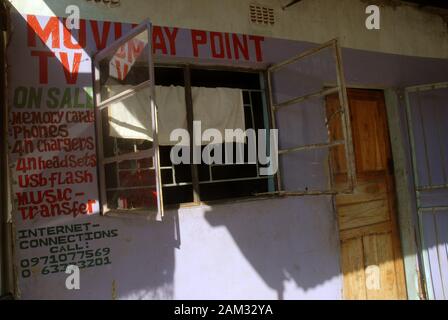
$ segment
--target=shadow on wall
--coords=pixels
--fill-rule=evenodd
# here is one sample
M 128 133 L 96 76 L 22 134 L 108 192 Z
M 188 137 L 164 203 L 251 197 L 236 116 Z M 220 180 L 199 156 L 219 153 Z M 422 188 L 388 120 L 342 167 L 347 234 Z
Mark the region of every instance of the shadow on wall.
M 315 198 L 307 198 L 289 198 L 257 201 L 237 204 L 211 207 L 205 214 L 205 218 L 210 225 L 217 228 L 222 227 L 228 231 L 245 258 L 268 286 L 276 291 L 278 299 L 313 298 L 319 299 L 338 298 L 338 292 L 341 288 L 338 280 L 326 286 L 324 284 L 340 276 L 338 234 L 329 199 L 325 197 Z M 235 278 L 229 281 L 244 281 L 244 276 L 238 274 L 236 269 Z

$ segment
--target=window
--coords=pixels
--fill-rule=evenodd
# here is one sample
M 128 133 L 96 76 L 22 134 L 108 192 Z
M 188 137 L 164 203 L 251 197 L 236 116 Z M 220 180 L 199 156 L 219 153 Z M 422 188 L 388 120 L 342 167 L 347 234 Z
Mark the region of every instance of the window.
M 268 68 L 266 72 L 188 65 L 154 65 L 151 44 L 151 23 L 144 22 L 100 52 L 94 57 L 95 73 L 96 121 L 99 177 L 102 212 L 140 212 L 153 214 L 157 218 L 163 217 L 163 206 L 262 195 L 308 195 L 350 192 L 356 181 L 348 106 L 339 46 L 336 39 Z M 331 178 L 332 162 L 336 158 L 345 160 L 343 171 L 347 188 L 337 189 Z M 280 148 L 277 154 L 277 137 L 258 135 L 264 130 L 269 130 L 275 125 L 281 125 Z M 339 101 L 332 110 L 325 109 L 325 96 L 338 93 Z M 227 135 L 227 129 L 254 132 L 239 140 Z M 280 171 L 265 173 L 277 156 L 281 156 Z M 324 82 L 332 72 L 335 85 L 329 86 Z M 178 133 L 178 129 L 188 135 L 186 142 Z M 260 161 L 261 150 L 270 161 Z M 175 161 L 172 156 L 180 154 L 183 161 Z M 215 138 L 206 132 L 218 133 L 220 138 Z M 311 125 L 309 119 L 314 117 L 318 120 Z M 196 136 L 199 122 L 199 142 Z M 321 166 L 327 162 L 328 168 Z
M 160 152 L 158 144 L 158 128 L 156 108 L 153 98 L 155 94 L 154 75 L 151 41 L 152 25 L 146 21 L 136 27 L 129 33 L 98 53 L 94 59 L 95 69 L 94 78 L 98 166 L 102 214 L 112 211 L 139 212 L 149 213 L 159 220 L 163 215 L 163 203 L 161 182 L 160 157 Z M 135 119 L 136 115 L 144 117 L 133 123 L 127 123 L 126 119 Z M 140 99 L 148 103 L 144 106 L 146 113 L 141 112 L 144 103 L 139 103 Z M 118 113 L 122 113 L 123 118 L 112 117 Z M 110 122 L 110 118 L 120 121 Z M 124 129 L 128 130 L 123 134 Z
M 272 121 L 281 127 L 279 133 L 279 165 L 280 171 L 277 175 L 277 189 L 274 193 L 293 196 L 333 194 L 340 193 L 352 193 L 356 184 L 356 173 L 348 102 L 340 48 L 336 39 L 268 67 L 268 83 Z M 337 93 L 337 103 L 330 108 L 326 108 L 326 98 Z M 334 173 L 338 173 L 338 181 L 334 181 Z M 337 168 L 342 163 L 343 167 Z
M 263 73 L 258 71 L 237 70 L 226 68 L 209 68 L 185 65 L 152 65 L 146 34 L 148 29 L 139 32 L 136 27 L 130 36 L 101 52 L 95 57 L 96 73 L 95 78 L 100 184 L 104 214 L 110 211 L 124 212 L 156 212 L 158 199 L 163 205 L 173 205 L 251 196 L 255 194 L 275 191 L 273 175 L 260 175 L 260 168 L 267 166 L 258 162 L 249 161 L 249 137 L 239 142 L 225 139 L 224 129 L 269 129 L 270 124 Z M 168 138 L 173 129 L 184 129 L 193 138 L 193 124 L 201 120 L 202 131 L 213 128 L 223 133 L 224 140 L 218 143 L 223 151 L 221 161 L 209 163 L 201 157 L 199 162 L 173 164 L 171 156 L 175 143 Z M 194 153 L 193 145 L 182 146 L 182 152 Z M 152 113 L 157 111 L 156 128 L 152 128 Z M 226 159 L 226 150 L 232 150 L 232 160 Z M 204 142 L 199 146 L 201 156 L 207 146 Z M 243 161 L 237 162 L 238 151 L 242 151 Z M 256 145 L 258 146 L 258 135 L 254 135 Z M 214 150 L 209 154 L 215 156 Z M 156 189 L 159 182 L 160 190 Z

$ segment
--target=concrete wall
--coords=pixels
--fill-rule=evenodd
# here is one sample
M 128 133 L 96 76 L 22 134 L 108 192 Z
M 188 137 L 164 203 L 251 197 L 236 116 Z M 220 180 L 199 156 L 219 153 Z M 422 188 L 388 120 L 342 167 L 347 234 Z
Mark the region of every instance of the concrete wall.
M 331 201 L 328 197 L 299 197 L 198 207 L 170 211 L 163 223 L 148 222 L 137 218 L 102 217 L 97 215 L 73 218 L 69 216 L 22 222 L 18 212 L 14 212 L 18 234 L 16 240 L 18 257 L 16 263 L 21 298 L 228 298 L 273 299 L 341 298 L 342 280 L 339 263 L 339 245 L 337 227 Z M 104 231 L 110 235 L 93 240 L 80 241 L 78 245 L 95 249 L 107 247 L 111 249 L 112 264 L 82 269 L 81 291 L 67 291 L 64 286 L 66 275 L 62 273 L 42 274 L 41 269 L 20 266 L 21 260 L 49 254 L 48 247 L 32 249 L 19 248 L 22 241 L 20 230 L 47 228 L 76 223 L 90 223 L 89 228 Z M 383 88 L 446 80 L 448 65 L 447 60 L 404 56 L 345 48 L 343 54 L 346 77 L 350 86 Z M 174 13 L 186 7 L 175 2 L 166 3 L 147 2 L 137 9 L 128 11 L 124 6 L 117 9 L 98 9 L 104 6 L 81 2 L 84 8 L 99 8 L 87 10 L 85 18 L 126 21 L 139 21 L 146 8 L 149 16 L 157 9 L 158 14 L 153 19 L 156 24 L 172 26 L 186 25 L 191 27 L 223 31 L 236 30 L 242 33 L 270 34 L 265 30 L 248 29 L 235 17 L 235 25 L 224 24 L 221 6 L 231 4 L 223 1 L 214 3 L 211 14 L 188 18 Z M 342 38 L 347 47 L 414 55 L 447 57 L 443 47 L 447 40 L 436 18 L 427 23 L 439 31 L 436 40 L 425 24 L 419 24 L 414 34 L 404 32 L 405 36 L 384 34 L 386 44 L 380 45 L 380 41 L 362 43 L 363 36 Z M 36 59 L 30 57 L 30 50 L 27 46 L 24 18 L 16 15 L 9 50 L 10 98 L 18 86 L 41 87 L 54 86 L 64 88 L 64 74 L 58 61 L 54 62 L 49 85 L 38 84 L 37 74 L 28 72 L 38 68 Z M 304 41 L 314 34 L 318 42 L 332 38 L 330 32 L 310 32 L 305 35 L 305 31 L 323 27 L 322 20 L 315 19 L 318 10 L 304 17 L 310 23 L 302 28 L 279 29 L 274 35 L 285 38 L 294 38 L 300 41 L 266 38 L 263 43 L 263 60 L 249 63 L 262 68 L 268 64 L 289 57 L 314 45 Z M 289 110 L 289 115 L 279 119 L 278 127 L 282 130 L 292 130 L 294 134 L 281 137 L 280 144 L 302 143 L 320 135 L 323 131 L 319 110 L 310 110 L 312 120 L 295 126 L 290 123 L 291 117 L 304 120 L 298 112 Z M 206 49 L 201 59 L 192 58 L 188 36 L 190 30 L 180 29 L 178 55 L 194 63 L 210 62 L 220 64 L 245 66 L 246 62 L 212 59 Z M 282 170 L 291 176 L 311 163 L 319 176 L 318 183 L 324 183 L 327 178 L 320 155 L 316 158 L 296 159 L 282 165 Z M 306 84 L 304 72 L 292 69 L 283 80 L 285 85 L 279 86 L 277 91 L 284 99 Z M 90 57 L 95 51 L 92 38 L 89 32 L 87 56 L 82 62 L 77 87 L 91 86 Z M 10 1 L 21 14 L 29 13 L 51 15 L 50 10 L 22 1 Z M 320 82 L 331 82 L 335 79 L 328 76 L 331 65 L 325 57 L 314 62 L 313 72 L 320 74 Z M 45 2 L 57 14 L 65 7 L 62 1 Z M 423 19 L 427 14 L 418 14 L 410 8 L 397 8 L 397 15 L 408 11 L 412 23 L 412 13 Z M 339 16 L 340 36 L 352 26 Z M 91 197 L 97 197 L 96 181 L 85 187 Z M 83 130 L 77 129 L 77 134 L 93 135 L 93 125 L 88 125 Z M 411 45 L 416 32 L 421 32 L 422 45 Z M 305 1 L 288 12 L 296 12 L 312 2 Z M 22 278 L 20 272 L 30 268 L 30 277 Z M 189 6 L 187 11 L 201 13 L 198 6 Z M 307 183 L 305 176 L 291 182 Z M 12 177 L 17 176 L 12 161 Z M 301 32 L 291 36 L 289 29 Z M 326 4 L 335 11 L 334 2 Z M 236 8 L 247 2 L 235 2 Z M 11 110 L 18 108 L 10 102 Z M 398 46 L 405 41 L 409 46 Z M 235 10 L 236 16 L 243 10 Z M 303 130 L 308 124 L 310 130 Z
M 91 215 L 46 217 L 38 216 L 32 219 L 24 219 L 19 210 L 16 193 L 49 189 L 46 184 L 35 188 L 21 187 L 17 184 L 19 176 L 26 173 L 17 171 L 17 165 L 22 157 L 61 157 L 70 152 L 41 152 L 37 150 L 28 154 L 19 154 L 10 150 L 12 183 L 16 205 L 13 214 L 16 230 L 16 265 L 19 287 L 18 297 L 27 298 L 202 298 L 229 299 L 233 298 L 266 299 L 341 299 L 342 281 L 339 263 L 339 245 L 336 221 L 330 197 L 290 198 L 252 201 L 209 206 L 205 205 L 169 212 L 162 223 L 149 222 L 141 218 L 102 217 L 98 215 L 98 200 Z M 15 98 L 19 88 L 47 88 L 73 89 L 92 85 L 90 57 L 97 51 L 89 22 L 86 48 L 78 50 L 51 47 L 52 38 L 45 44 L 36 43 L 36 47 L 27 47 L 27 16 L 12 12 L 12 38 L 8 53 L 10 81 L 9 94 L 10 112 L 24 111 Z M 64 250 L 103 250 L 108 249 L 111 263 L 83 268 L 81 275 L 81 291 L 70 291 L 65 288 L 65 274 L 35 259 L 43 256 L 43 261 L 57 255 L 59 263 L 66 258 Z M 53 51 L 58 57 L 61 52 L 82 53 L 77 84 L 66 85 L 63 67 L 57 58 L 49 62 L 48 83 L 39 83 L 40 71 L 29 75 L 29 70 L 40 70 L 38 61 L 30 53 L 38 49 L 44 52 Z M 38 242 L 54 236 L 54 231 L 86 222 L 85 229 L 66 232 L 62 230 L 60 235 L 81 238 L 70 245 L 37 245 Z M 276 59 L 275 50 L 280 43 L 265 38 L 259 62 L 251 49 L 251 64 L 263 68 L 269 59 Z M 181 29 L 178 34 L 176 58 L 191 58 L 190 30 Z M 72 185 L 73 192 L 84 192 L 81 201 L 98 199 L 97 179 L 91 183 Z M 200 58 L 192 59 L 197 62 L 211 62 L 244 67 L 248 62 L 212 58 L 208 49 L 204 46 Z M 94 136 L 93 123 L 70 125 L 70 137 Z M 40 107 L 32 107 L 25 111 L 42 112 L 53 110 L 46 105 L 45 100 Z M 298 50 L 291 41 L 281 44 L 292 53 Z M 302 164 L 298 162 L 290 164 L 289 172 L 295 172 Z M 38 17 L 41 26 L 48 22 L 48 17 Z M 130 29 L 130 24 L 120 24 L 124 32 Z M 90 172 L 96 176 L 95 167 L 89 167 Z M 282 93 L 288 95 L 294 94 L 288 89 Z M 10 136 L 10 146 L 17 141 Z M 114 40 L 112 32 L 107 40 Z M 308 182 L 314 178 L 308 175 Z M 100 23 L 100 31 L 105 29 Z M 282 170 L 289 171 L 285 165 Z
M 125 299 L 340 299 L 341 283 L 340 271 L 337 264 L 338 256 L 337 231 L 332 213 L 325 201 L 314 202 L 309 199 L 286 199 L 210 207 L 206 206 L 170 212 L 164 223 L 155 223 L 136 218 L 90 217 L 88 222 L 101 224 L 101 229 L 118 229 L 118 238 L 95 241 L 95 246 L 108 246 L 112 248 L 112 266 L 81 269 L 81 291 L 68 291 L 64 285 L 67 275 L 63 273 L 46 276 L 35 275 L 21 282 L 22 298 L 29 299 L 55 298 L 86 299 L 94 298 L 107 299 L 117 298 Z M 33 250 L 23 250 L 22 256 L 31 256 Z

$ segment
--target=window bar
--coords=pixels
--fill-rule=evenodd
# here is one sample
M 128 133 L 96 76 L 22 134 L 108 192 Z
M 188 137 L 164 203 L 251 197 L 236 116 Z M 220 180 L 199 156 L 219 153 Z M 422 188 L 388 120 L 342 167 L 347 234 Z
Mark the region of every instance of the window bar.
M 252 93 L 250 90 L 248 90 L 249 100 L 250 103 L 251 117 L 252 128 L 255 130 L 255 124 L 253 108 Z M 257 177 L 259 177 L 259 164 L 257 159 L 256 163 Z M 255 138 L 258 139 L 258 137 Z M 249 153 L 249 150 L 248 151 Z
M 149 167 L 145 168 L 139 167 L 138 168 L 134 168 L 120 169 L 121 172 L 132 172 L 137 170 L 144 171 L 148 171 L 152 170 L 153 171 L 155 170 L 154 167 Z M 172 168 L 171 166 L 163 166 L 159 168 L 163 170 L 173 169 Z
M 147 80 L 143 82 L 128 89 L 114 95 L 101 102 L 99 102 L 97 107 L 101 110 L 108 107 L 110 105 L 121 101 L 133 95 L 140 90 L 151 86 L 151 80 Z
M 97 107 L 101 100 L 100 93 L 100 70 L 99 63 L 95 61 L 93 70 L 94 78 L 95 113 L 95 117 L 96 141 L 96 149 L 98 165 L 98 178 L 100 183 L 99 194 L 100 201 L 101 205 L 101 214 L 105 214 L 108 210 L 107 201 L 106 187 L 105 172 L 104 153 L 103 144 L 103 138 L 102 117 L 101 110 Z
M 409 140 L 411 146 L 412 158 L 412 162 L 414 181 L 414 187 L 417 188 L 420 183 L 419 182 L 419 177 L 417 167 L 417 159 L 415 149 L 415 139 L 414 128 L 412 112 L 410 103 L 409 92 L 411 91 L 407 91 L 405 95 L 406 103 L 406 108 L 407 124 Z M 417 202 L 419 202 L 419 197 L 416 198 Z M 416 207 L 420 207 L 419 203 Z
M 116 178 L 116 182 L 119 187 L 120 183 L 120 175 L 119 162 L 116 162 L 115 164 L 116 168 L 115 173 Z M 114 144 L 113 149 L 114 147 L 113 152 L 114 156 L 118 155 L 119 150 L 118 149 L 118 141 L 116 137 L 114 137 L 113 140 Z
M 424 145 L 423 144 L 424 149 L 426 172 L 428 176 L 428 179 L 429 185 L 432 185 L 432 179 L 431 170 L 429 162 L 428 147 L 426 141 L 427 143 L 427 137 L 425 125 L 424 123 L 422 109 L 420 92 L 418 90 L 417 92 L 417 104 L 419 119 L 422 130 Z
M 212 172 L 212 165 L 208 165 L 209 173 L 209 181 L 213 181 Z
M 102 157 L 103 164 L 106 164 L 128 160 L 137 160 L 145 158 L 153 157 L 154 156 L 154 152 L 153 147 L 152 149 L 144 150 L 133 153 L 128 153 L 115 156 L 111 157 Z
M 327 147 L 331 147 L 337 145 L 345 145 L 345 153 L 347 164 L 347 168 L 348 188 L 342 192 L 352 192 L 356 182 L 356 174 L 353 145 L 349 112 L 348 99 L 346 90 L 345 79 L 342 64 L 341 51 L 337 40 L 334 39 L 322 45 L 307 51 L 289 59 L 274 65 L 268 68 L 268 85 L 270 97 L 271 109 L 271 115 L 275 124 L 275 114 L 278 109 L 289 105 L 305 101 L 311 98 L 329 95 L 337 92 L 341 106 L 342 114 L 341 121 L 344 140 L 340 140 L 328 143 L 315 144 L 297 147 L 279 151 L 279 155 L 297 151 Z M 326 48 L 332 48 L 334 52 L 334 57 L 336 66 L 337 86 L 285 101 L 281 103 L 274 103 L 272 95 L 272 75 L 273 71 L 295 62 L 303 58 L 317 53 L 321 50 Z M 278 194 L 280 193 L 292 195 L 332 194 L 337 192 L 332 190 L 328 191 L 310 191 L 306 190 L 297 192 L 273 192 Z M 277 173 L 278 190 L 281 190 L 281 182 L 280 175 Z
M 190 137 L 190 164 L 192 178 L 193 190 L 193 203 L 200 203 L 200 194 L 199 177 L 198 168 L 197 164 L 193 163 L 193 147 L 194 143 L 193 130 L 193 122 L 194 118 L 192 97 L 191 93 L 190 66 L 186 65 L 184 69 L 184 79 L 185 93 L 187 121 L 188 130 Z
M 150 91 L 150 102 L 152 121 L 153 145 L 152 150 L 154 154 L 153 158 L 153 162 L 155 167 L 156 185 L 157 199 L 157 213 L 156 220 L 162 220 L 164 215 L 163 200 L 163 192 L 161 176 L 160 161 L 160 153 L 158 141 L 158 121 L 157 106 L 155 102 L 154 60 L 154 56 L 152 48 L 152 33 L 153 27 L 149 20 L 143 24 L 147 31 L 148 48 Z
M 444 189 L 448 188 L 448 182 L 447 184 L 435 185 L 428 185 L 420 186 L 416 187 L 416 190 L 419 191 L 428 191 L 440 189 Z
M 233 178 L 223 179 L 213 180 L 201 181 L 198 183 L 203 184 L 207 184 L 218 183 L 229 182 L 248 181 L 256 180 L 267 179 L 270 177 L 268 176 L 261 176 L 259 177 L 253 177 L 237 178 Z
M 170 168 L 171 170 L 173 182 L 173 184 L 177 184 L 176 183 L 175 168 L 173 164 Z
M 436 206 L 434 207 L 425 207 L 419 208 L 420 213 L 421 212 L 428 211 L 432 211 L 432 213 L 436 213 L 436 211 L 444 211 L 448 210 L 448 206 Z
M 279 63 L 272 65 L 269 69 L 270 72 L 274 71 L 281 68 L 285 66 L 293 63 L 306 57 L 313 55 L 317 53 L 323 49 L 334 46 L 334 43 L 338 41 L 335 39 L 333 39 L 321 45 L 304 52 L 289 59 L 283 61 Z
M 440 156 L 442 161 L 442 165 L 443 179 L 445 185 L 448 184 L 447 171 L 446 164 L 448 160 L 447 156 L 443 148 L 443 140 L 441 130 L 444 126 L 443 122 L 442 117 L 437 117 L 436 121 L 438 122 L 437 129 L 437 134 L 438 140 L 437 140 L 439 147 Z
M 419 85 L 408 87 L 406 88 L 406 92 L 408 93 L 420 91 L 420 92 L 424 91 L 440 89 L 447 89 L 448 87 L 448 82 L 442 82 L 440 83 L 435 83 L 431 84 Z
M 337 87 L 332 87 L 334 88 L 325 89 L 312 93 L 302 96 L 295 98 L 279 103 L 278 103 L 274 106 L 275 110 L 276 111 L 284 107 L 299 103 L 309 99 L 314 98 L 325 96 L 338 92 L 339 92 L 339 88 Z
M 279 155 L 287 154 L 289 153 L 301 151 L 308 150 L 323 148 L 330 148 L 334 146 L 342 145 L 346 145 L 344 140 L 337 140 L 329 143 L 322 143 L 306 145 L 297 147 L 280 150 L 278 152 Z
M 267 98 L 267 94 L 266 90 L 267 84 L 267 78 L 268 72 L 263 72 L 265 73 L 260 73 L 259 80 L 260 78 L 260 87 L 262 91 L 261 98 L 263 114 L 263 123 L 265 128 L 267 129 L 271 128 L 271 122 L 272 122 L 270 118 L 268 109 L 271 109 L 268 107 Z M 272 192 L 276 190 L 276 188 L 275 184 L 276 178 L 275 179 L 276 174 L 274 174 L 269 178 L 268 183 L 268 191 Z M 267 145 L 270 151 L 271 149 L 271 141 L 270 134 L 266 135 L 266 147 Z
M 344 71 L 342 63 L 342 56 L 341 49 L 337 40 L 335 38 L 332 42 L 334 50 L 334 54 L 336 65 L 337 71 L 336 73 L 337 77 L 337 81 L 339 89 L 339 102 L 341 103 L 342 113 L 343 116 L 341 117 L 344 140 L 345 140 L 345 154 L 347 165 L 347 176 L 349 185 L 348 189 L 351 193 L 354 189 L 357 181 L 356 174 L 356 169 L 353 143 L 351 123 L 350 118 L 350 112 L 346 87 Z
M 272 80 L 271 73 L 268 68 L 268 71 L 266 72 L 267 76 L 267 80 L 268 92 L 267 91 L 269 102 L 269 106 L 270 106 L 269 110 L 271 118 L 272 123 L 271 126 L 272 129 L 277 129 L 276 119 L 276 115 L 274 105 L 274 98 L 272 92 L 272 88 L 273 88 L 272 84 Z M 280 170 L 278 170 L 276 174 L 276 188 L 277 192 L 281 190 L 282 188 L 282 179 Z

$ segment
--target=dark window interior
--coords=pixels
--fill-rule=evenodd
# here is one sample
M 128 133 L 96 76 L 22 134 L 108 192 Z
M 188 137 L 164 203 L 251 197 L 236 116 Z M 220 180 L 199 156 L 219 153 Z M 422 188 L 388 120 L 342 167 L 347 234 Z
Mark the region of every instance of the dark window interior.
M 258 176 L 258 164 L 208 165 L 203 163 L 199 165 L 173 165 L 170 160 L 170 153 L 172 146 L 160 146 L 161 170 L 164 204 L 171 205 L 193 202 L 193 186 L 192 171 L 196 168 L 199 180 L 199 196 L 201 201 L 207 201 L 231 198 L 245 197 L 257 193 L 269 191 L 269 177 Z M 240 72 L 225 70 L 200 69 L 195 67 L 190 69 L 190 79 L 184 79 L 184 67 L 177 67 L 155 66 L 155 84 L 165 86 L 185 86 L 189 81 L 191 86 L 239 88 L 243 90 L 243 98 L 246 129 L 268 129 L 266 124 L 268 123 L 266 107 L 263 100 L 265 93 L 262 89 L 260 72 Z M 138 197 L 149 198 L 149 193 L 153 192 L 150 186 L 154 183 L 154 170 L 152 166 L 152 159 L 143 159 L 139 160 L 129 160 L 106 165 L 106 184 L 109 197 L 113 198 L 109 206 L 113 209 L 117 196 L 110 193 L 110 189 L 132 187 L 132 189 L 121 192 L 120 197 L 124 195 L 139 207 Z M 151 142 L 128 139 L 115 138 L 103 134 L 104 154 L 107 157 L 151 148 Z M 128 78 L 127 83 L 135 85 L 141 81 L 140 77 L 134 75 Z M 103 132 L 108 132 L 107 114 L 103 114 Z M 147 72 L 147 68 L 135 66 L 132 70 L 136 74 L 139 68 L 142 73 Z M 245 161 L 247 161 L 248 145 L 244 143 L 245 155 Z M 145 179 L 141 179 L 141 173 L 146 171 Z M 236 154 L 236 143 L 232 145 Z M 136 175 L 128 172 L 139 173 L 138 180 Z M 158 126 L 164 126 L 160 122 Z
M 258 169 L 256 164 L 209 165 L 202 163 L 198 168 L 200 188 L 200 200 L 206 201 L 249 196 L 255 193 L 268 192 L 269 188 L 268 179 L 265 177 L 258 177 Z M 262 98 L 265 93 L 261 90 L 260 73 L 197 69 L 193 68 L 191 71 L 191 86 L 236 88 L 243 89 L 243 97 L 245 121 L 246 128 L 261 129 L 266 128 L 263 113 L 263 103 Z M 246 163 L 248 151 L 247 144 L 243 145 L 245 158 Z M 236 143 L 233 143 L 234 156 L 236 154 Z

